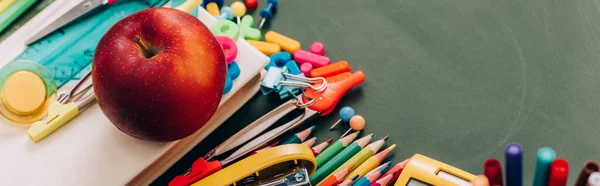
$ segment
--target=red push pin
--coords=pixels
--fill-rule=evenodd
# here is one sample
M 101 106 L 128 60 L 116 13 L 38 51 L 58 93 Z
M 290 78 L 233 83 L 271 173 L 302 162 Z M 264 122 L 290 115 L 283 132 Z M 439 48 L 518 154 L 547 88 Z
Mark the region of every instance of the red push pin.
M 248 9 L 254 10 L 256 9 L 258 5 L 258 1 L 256 0 L 245 0 L 245 4 Z

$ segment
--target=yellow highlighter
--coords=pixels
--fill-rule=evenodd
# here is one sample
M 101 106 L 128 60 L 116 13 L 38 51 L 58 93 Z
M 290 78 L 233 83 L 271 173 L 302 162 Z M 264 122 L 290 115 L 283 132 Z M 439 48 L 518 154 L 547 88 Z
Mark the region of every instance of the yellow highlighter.
M 50 104 L 48 108 L 48 114 L 45 118 L 40 121 L 33 123 L 28 130 L 28 133 L 31 140 L 35 142 L 40 141 L 76 116 L 85 108 L 91 103 L 95 100 L 95 96 L 92 91 L 88 91 L 93 93 L 90 93 L 85 95 L 79 100 L 63 104 L 57 100 Z M 90 84 L 85 90 L 89 90 L 92 86 Z
M 475 176 L 467 172 L 446 164 L 419 154 L 415 154 L 408 162 L 396 182 L 394 186 L 431 186 L 435 185 L 454 186 L 471 186 L 470 182 Z
M 275 147 L 265 150 L 241 160 L 191 185 L 194 186 L 217 185 L 306 185 L 310 185 L 308 177 L 315 172 L 316 166 L 316 160 L 310 149 L 306 145 L 298 144 L 290 144 Z

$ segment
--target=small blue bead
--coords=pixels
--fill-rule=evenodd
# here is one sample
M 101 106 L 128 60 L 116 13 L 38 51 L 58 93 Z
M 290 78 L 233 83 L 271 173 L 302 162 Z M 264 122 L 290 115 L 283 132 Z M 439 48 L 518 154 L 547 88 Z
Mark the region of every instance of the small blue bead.
M 340 119 L 345 122 L 349 122 L 350 118 L 356 114 L 353 108 L 348 106 L 341 108 L 339 115 Z

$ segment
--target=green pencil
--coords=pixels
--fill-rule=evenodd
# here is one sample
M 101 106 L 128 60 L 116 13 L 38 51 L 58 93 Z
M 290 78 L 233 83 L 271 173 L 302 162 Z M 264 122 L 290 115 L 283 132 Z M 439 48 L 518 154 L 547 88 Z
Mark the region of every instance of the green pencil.
M 281 145 L 290 144 L 298 144 L 303 143 L 310 134 L 314 128 L 316 126 L 313 126 L 309 128 L 295 134 L 291 137 L 285 141 L 281 143 Z
M 316 157 L 317 168 L 324 164 L 341 151 L 346 147 L 357 137 L 360 132 L 361 131 L 358 131 L 354 133 L 340 139 L 334 143 L 332 144 L 322 152 Z
M 325 178 L 341 165 L 348 160 L 362 149 L 372 138 L 373 134 L 371 134 L 357 140 L 353 142 L 336 155 L 330 160 L 322 166 L 316 170 L 316 171 L 310 178 L 310 183 L 318 183 Z

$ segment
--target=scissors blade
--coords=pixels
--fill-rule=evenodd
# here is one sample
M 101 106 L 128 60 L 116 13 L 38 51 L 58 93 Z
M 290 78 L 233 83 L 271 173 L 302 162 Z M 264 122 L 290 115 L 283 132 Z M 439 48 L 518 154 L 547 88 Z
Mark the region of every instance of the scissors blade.
M 25 44 L 28 45 L 42 38 L 58 29 L 71 22 L 77 18 L 84 15 L 94 9 L 104 4 L 105 4 L 104 0 L 85 0 L 79 4 L 75 6 L 56 20 L 49 25 L 38 32 L 27 40 L 26 40 Z
M 229 138 L 214 149 L 209 152 L 204 158 L 206 159 L 210 159 L 215 156 L 217 156 L 230 150 L 248 141 L 267 129 L 280 119 L 289 113 L 297 108 L 295 100 L 289 100 L 258 119 L 247 126 Z
M 261 147 L 262 147 L 282 134 L 296 127 L 302 123 L 309 118 L 317 114 L 319 112 L 306 108 L 305 107 L 305 112 L 301 115 L 286 123 L 260 136 L 249 142 L 243 146 L 221 162 L 222 165 L 227 165 L 227 164 L 236 160 L 242 156 L 251 152 Z

